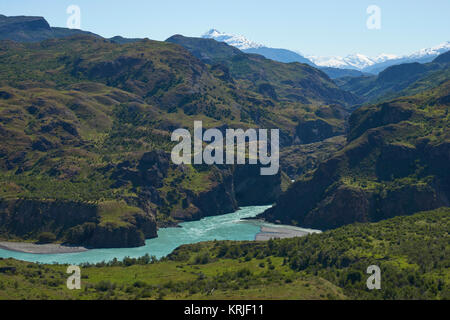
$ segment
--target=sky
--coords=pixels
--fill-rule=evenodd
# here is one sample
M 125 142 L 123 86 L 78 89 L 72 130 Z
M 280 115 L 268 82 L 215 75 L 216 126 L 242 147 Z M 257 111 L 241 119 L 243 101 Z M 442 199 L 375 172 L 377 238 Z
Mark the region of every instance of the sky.
M 105 37 L 120 35 L 126 37 L 150 38 L 156 40 L 164 40 L 175 34 L 197 37 L 212 28 L 228 33 L 242 35 L 251 40 L 270 47 L 294 50 L 307 55 L 328 56 L 343 56 L 355 53 L 360 53 L 370 56 L 386 53 L 399 55 L 411 53 L 420 49 L 435 46 L 450 39 L 450 0 L 307 0 L 181 0 L 33 0 L 1 0 L 0 5 L 0 13 L 7 16 L 20 15 L 44 16 L 51 26 L 66 27 L 69 16 L 66 11 L 69 5 L 77 5 L 81 11 L 81 29 L 93 32 Z M 368 29 L 366 23 L 370 15 L 366 11 L 371 4 L 380 7 L 380 29 Z

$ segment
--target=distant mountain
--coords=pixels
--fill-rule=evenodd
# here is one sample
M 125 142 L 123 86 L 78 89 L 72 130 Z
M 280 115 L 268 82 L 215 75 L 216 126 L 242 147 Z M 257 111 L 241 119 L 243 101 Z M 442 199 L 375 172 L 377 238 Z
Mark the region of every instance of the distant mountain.
M 90 32 L 74 29 L 50 27 L 47 21 L 43 17 L 23 16 L 14 16 L 8 17 L 0 14 L 0 40 L 10 40 L 18 42 L 38 42 L 44 40 L 69 36 L 79 34 L 87 34 L 99 37 L 101 37 Z
M 253 53 L 262 55 L 266 58 L 285 63 L 298 62 L 307 64 L 312 66 L 316 66 L 312 62 L 299 54 L 292 51 L 286 49 L 282 49 L 263 47 L 253 48 L 243 50 L 244 52 L 249 53 Z
M 258 43 L 249 40 L 243 36 L 239 36 L 225 33 L 219 31 L 215 29 L 212 29 L 202 35 L 202 39 L 203 38 L 213 39 L 220 42 L 224 42 L 231 46 L 235 47 L 246 53 L 252 53 L 259 54 L 269 59 L 285 63 L 296 62 L 305 63 L 315 67 L 315 64 L 308 59 L 297 53 L 286 49 L 270 48 Z
M 337 79 L 345 77 L 348 78 L 348 77 L 352 78 L 356 77 L 373 76 L 373 74 L 372 73 L 368 73 L 353 69 L 345 69 L 329 67 L 316 67 L 319 69 L 324 72 L 332 79 Z
M 422 63 L 426 63 L 431 61 L 440 54 L 450 50 L 450 42 L 448 41 L 437 46 L 420 50 L 411 54 L 400 56 L 389 54 L 382 54 L 372 58 L 362 54 L 354 54 L 343 57 L 336 56 L 334 57 L 329 57 L 307 56 L 307 58 L 317 65 L 323 67 L 345 68 L 354 69 L 369 73 L 377 74 L 379 73 L 388 67 L 399 64 L 417 62 Z
M 246 53 L 224 42 L 218 42 L 213 39 L 185 37 L 181 35 L 174 35 L 165 41 L 178 44 L 189 50 L 195 56 L 204 62 L 222 70 L 224 76 L 229 75 L 235 79 L 248 81 L 251 90 L 272 98 L 273 100 L 296 102 L 304 104 L 318 103 L 346 105 L 351 105 L 360 100 L 346 92 L 338 90 L 334 83 L 322 72 L 308 65 L 299 63 L 281 63 L 260 55 Z
M 363 71 L 376 74 L 382 71 L 388 67 L 394 65 L 405 63 L 410 63 L 414 62 L 425 63 L 430 62 L 439 55 L 450 50 L 450 40 L 437 46 L 420 50 L 411 54 L 377 63 L 371 66 L 364 68 Z
M 354 54 L 344 57 L 338 57 L 340 56 L 332 57 L 327 57 L 309 56 L 307 57 L 317 65 L 323 67 L 346 68 L 360 70 L 364 70 L 364 69 L 376 64 L 381 63 L 387 60 L 397 58 L 397 56 L 388 54 L 382 54 L 374 58 L 371 58 L 365 55 L 361 54 Z
M 220 42 L 224 42 L 231 46 L 235 47 L 241 50 L 254 49 L 264 47 L 264 45 L 249 40 L 243 36 L 238 35 L 234 35 L 221 32 L 215 29 L 211 29 L 202 35 L 202 39 L 203 38 L 213 39 Z
M 354 70 L 356 68 L 351 68 L 343 69 L 338 66 L 336 67 L 330 66 L 320 67 L 310 60 L 311 59 L 306 58 L 300 54 L 291 50 L 278 48 L 271 48 L 261 44 L 249 40 L 243 36 L 238 36 L 221 32 L 215 29 L 212 29 L 202 35 L 202 38 L 213 39 L 220 42 L 224 42 L 231 46 L 237 48 L 246 53 L 251 53 L 258 54 L 275 61 L 286 63 L 298 62 L 307 64 L 314 67 L 318 68 L 327 74 L 332 79 L 349 76 L 352 77 L 357 77 L 365 75 L 364 73 Z
M 437 56 L 432 62 L 422 64 L 417 62 L 399 64 L 388 67 L 376 76 L 366 77 L 353 77 L 341 78 L 335 81 L 341 89 L 349 91 L 358 96 L 367 102 L 371 102 L 402 96 L 415 94 L 422 91 L 433 88 L 439 85 L 444 81 L 450 78 L 450 51 Z

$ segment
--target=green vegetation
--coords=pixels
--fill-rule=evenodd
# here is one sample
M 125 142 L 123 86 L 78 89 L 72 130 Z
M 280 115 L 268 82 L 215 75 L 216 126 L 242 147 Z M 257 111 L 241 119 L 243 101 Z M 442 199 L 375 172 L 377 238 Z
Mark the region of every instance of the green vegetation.
M 424 210 L 447 206 L 450 195 L 450 157 L 449 150 L 450 142 L 448 97 L 450 90 L 450 81 L 447 80 L 438 87 L 410 97 L 402 97 L 357 109 L 350 115 L 347 144 L 320 163 L 315 171 L 304 173 L 278 200 L 275 206 L 269 209 L 261 216 L 272 221 L 278 220 L 287 224 L 296 223 L 303 226 L 323 230 L 335 228 L 349 223 L 358 222 L 377 221 L 398 215 L 409 214 Z
M 39 234 L 38 239 L 38 243 L 40 244 L 51 243 L 55 241 L 56 240 L 56 236 L 53 233 L 49 232 L 43 232 Z
M 99 215 L 94 223 L 105 221 L 117 227 L 126 224 L 123 210 L 103 205 L 107 203 L 125 203 L 128 212 L 142 211 L 157 218 L 157 225 L 162 226 L 174 224 L 179 219 L 233 211 L 237 206 L 228 177 L 230 168 L 201 168 L 172 166 L 164 153 L 170 151 L 174 144 L 170 140 L 172 129 L 180 127 L 192 129 L 194 120 L 203 120 L 203 127 L 280 128 L 287 145 L 292 144 L 295 138 L 307 141 L 344 133 L 346 112 L 340 103 L 345 104 L 345 95 L 322 73 L 310 67 L 298 64 L 290 66 L 264 59 L 247 58 L 252 68 L 264 68 L 271 77 L 258 82 L 278 81 L 276 90 L 287 91 L 290 87 L 302 94 L 305 81 L 316 83 L 307 93 L 308 101 L 267 95 L 270 85 L 266 85 L 260 90 L 236 73 L 224 77 L 224 70 L 200 61 L 186 50 L 173 43 L 146 40 L 120 44 L 93 36 L 79 34 L 60 39 L 52 39 L 36 43 L 0 42 L 0 135 L 2 142 L 0 149 L 0 198 L 6 207 L 18 199 L 30 199 L 40 201 L 80 202 L 99 207 Z M 206 194 L 216 194 L 219 189 L 226 190 L 214 209 L 204 206 Z M 279 181 L 265 181 L 273 189 L 279 188 Z M 21 236 L 4 231 L 0 235 L 4 238 Z M 61 241 L 61 234 L 57 230 L 49 229 L 44 232 L 54 232 Z M 307 131 L 298 131 L 307 122 Z M 332 98 L 333 94 L 339 94 L 340 98 Z M 240 61 L 233 70 L 239 70 Z
M 358 99 L 349 93 L 338 90 L 337 86 L 322 72 L 306 64 L 296 63 L 283 63 L 268 59 L 256 54 L 247 54 L 227 44 L 210 39 L 184 37 L 176 34 L 165 41 L 178 44 L 188 50 L 199 59 L 212 66 L 212 70 L 219 73 L 219 76 L 223 79 L 238 81 L 247 89 L 260 94 L 272 100 L 280 103 L 287 102 L 299 102 L 305 104 L 327 105 L 332 104 L 350 105 L 356 103 Z
M 264 242 L 243 242 L 219 241 L 180 246 L 171 255 L 158 261 L 148 256 L 136 259 L 126 258 L 122 261 L 115 260 L 108 263 L 81 266 L 82 289 L 70 291 L 65 286 L 67 277 L 65 265 L 41 265 L 8 259 L 0 260 L 0 268 L 14 267 L 16 271 L 5 271 L 0 278 L 0 298 L 7 299 L 235 299 L 449 299 L 450 271 L 449 249 L 450 209 L 443 208 L 410 216 L 397 217 L 377 223 L 355 224 L 319 234 L 310 235 L 305 237 Z M 369 265 L 378 265 L 381 269 L 381 290 L 368 290 L 366 286 L 366 270 Z
M 426 64 L 414 63 L 407 63 L 388 67 L 377 76 L 349 77 L 344 77 L 336 80 L 336 82 L 341 89 L 349 91 L 361 98 L 365 103 L 373 103 L 404 96 L 411 96 L 437 87 L 450 78 L 449 52 L 440 55 L 431 62 Z

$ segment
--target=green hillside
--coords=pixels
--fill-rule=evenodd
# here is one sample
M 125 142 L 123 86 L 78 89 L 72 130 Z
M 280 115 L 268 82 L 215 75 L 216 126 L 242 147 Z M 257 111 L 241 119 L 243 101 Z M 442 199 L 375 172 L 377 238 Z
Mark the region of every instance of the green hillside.
M 0 236 L 5 239 L 37 239 L 42 232 L 53 232 L 58 241 L 94 246 L 134 246 L 143 244 L 144 238 L 156 236 L 156 226 L 174 225 L 179 221 L 197 219 L 204 216 L 232 212 L 240 205 L 254 205 L 272 203 L 281 192 L 281 175 L 261 177 L 257 167 L 243 167 L 176 166 L 171 163 L 169 152 L 174 144 L 170 142 L 171 131 L 181 127 L 192 129 L 194 120 L 203 120 L 203 127 L 234 128 L 280 128 L 280 146 L 313 142 L 344 133 L 347 114 L 342 105 L 326 104 L 321 92 L 332 86 L 334 91 L 341 92 L 320 72 L 308 74 L 300 64 L 299 73 L 291 74 L 292 78 L 305 74 L 317 80 L 316 90 L 311 92 L 313 104 L 278 100 L 251 89 L 245 80 L 224 75 L 220 69 L 204 63 L 177 44 L 147 40 L 122 44 L 88 35 L 76 35 L 34 43 L 0 42 L 0 135 L 3 142 L 0 147 L 0 208 L 6 215 L 0 216 L 3 227 Z M 83 213 L 80 219 L 69 213 L 62 226 L 58 214 L 61 206 L 70 212 L 72 206 Z M 125 208 L 117 214 L 104 209 L 115 206 Z M 34 223 L 21 225 L 25 213 Z M 280 68 L 264 60 L 270 68 Z M 267 186 L 256 192 L 255 186 Z M 121 236 L 127 239 L 120 243 Z M 44 218 L 45 212 L 52 212 Z
M 8 259 L 0 260 L 0 270 L 4 270 L 0 280 L 0 299 L 241 299 L 449 299 L 450 286 L 448 233 L 450 212 L 448 208 L 403 217 L 398 217 L 378 223 L 349 225 L 332 231 L 299 238 L 261 242 L 210 242 L 183 246 L 177 249 L 168 257 L 159 261 L 146 257 L 81 267 L 81 290 L 67 290 L 66 285 L 66 265 L 42 265 Z M 381 290 L 368 290 L 366 286 L 366 270 L 369 265 L 378 265 L 381 270 Z
M 340 78 L 335 81 L 341 89 L 349 91 L 361 98 L 364 103 L 373 103 L 398 97 L 414 95 L 426 90 L 433 89 L 449 79 L 450 75 L 450 71 L 449 58 L 450 52 L 446 52 L 435 58 L 432 62 L 423 64 L 417 63 L 406 63 L 389 67 L 384 70 L 377 76 L 349 77 Z
M 339 104 L 343 106 L 348 106 L 357 102 L 358 98 L 344 91 L 338 89 L 336 85 L 330 80 L 326 74 L 306 64 L 296 63 L 283 63 L 267 59 L 260 55 L 244 53 L 237 49 L 222 42 L 218 42 L 212 39 L 194 38 L 185 37 L 180 35 L 175 35 L 165 41 L 178 44 L 189 50 L 195 56 L 206 63 L 223 72 L 225 78 L 228 74 L 235 79 L 241 80 L 242 85 L 248 89 L 259 93 L 276 101 L 286 101 L 307 104 Z
M 272 221 L 276 221 L 324 230 L 355 222 L 376 221 L 398 215 L 411 214 L 415 212 L 449 205 L 450 193 L 450 142 L 448 97 L 450 90 L 450 82 L 446 81 L 438 87 L 410 97 L 403 97 L 378 104 L 360 108 L 353 112 L 349 120 L 348 141 L 344 148 L 338 151 L 318 166 L 317 170 L 302 177 L 281 196 L 274 207 L 267 210 L 261 216 Z

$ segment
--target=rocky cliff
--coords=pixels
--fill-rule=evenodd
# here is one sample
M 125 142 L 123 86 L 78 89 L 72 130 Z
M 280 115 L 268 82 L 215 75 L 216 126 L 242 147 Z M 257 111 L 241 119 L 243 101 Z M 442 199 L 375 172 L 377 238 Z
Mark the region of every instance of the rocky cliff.
M 306 176 L 295 183 L 280 197 L 275 206 L 260 216 L 270 221 L 293 224 L 325 230 L 356 222 L 376 221 L 399 215 L 404 215 L 450 205 L 450 132 L 448 128 L 448 118 L 449 104 L 439 102 L 449 93 L 450 83 L 448 81 L 436 89 L 421 95 L 399 99 L 361 108 L 354 112 L 350 119 L 348 142 L 342 150 L 337 152 L 329 159 L 321 163 L 311 176 Z
M 119 247 L 133 247 L 143 245 L 146 238 L 156 237 L 156 224 L 154 215 L 136 211 L 132 212 L 124 211 L 119 218 L 120 222 L 104 222 L 104 217 L 100 213 L 99 205 L 70 201 L 46 200 L 19 200 L 0 200 L 0 231 L 3 238 L 36 240 L 41 232 L 50 232 L 54 234 L 57 240 L 73 245 L 81 245 L 94 248 Z

